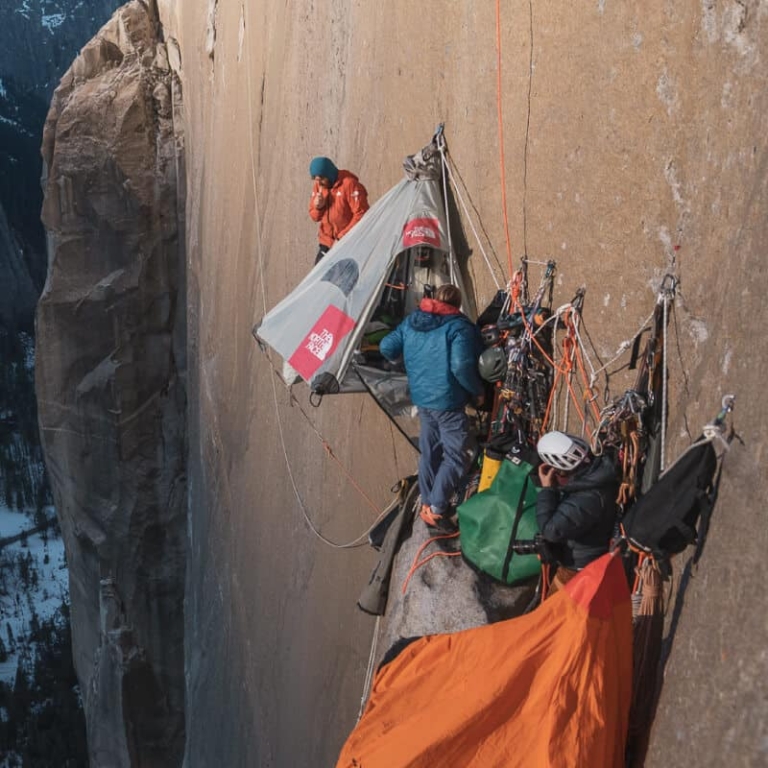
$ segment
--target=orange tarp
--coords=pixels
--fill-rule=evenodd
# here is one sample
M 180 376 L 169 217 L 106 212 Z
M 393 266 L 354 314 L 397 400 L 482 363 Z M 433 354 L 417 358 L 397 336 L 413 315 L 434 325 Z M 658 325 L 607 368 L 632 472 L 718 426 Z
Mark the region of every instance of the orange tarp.
M 391 662 L 378 671 L 364 715 L 342 749 L 336 768 L 471 768 L 622 768 L 632 682 L 632 621 L 629 591 L 620 558 L 608 554 L 591 564 L 532 613 L 514 619 L 453 634 L 426 636 L 410 644 Z

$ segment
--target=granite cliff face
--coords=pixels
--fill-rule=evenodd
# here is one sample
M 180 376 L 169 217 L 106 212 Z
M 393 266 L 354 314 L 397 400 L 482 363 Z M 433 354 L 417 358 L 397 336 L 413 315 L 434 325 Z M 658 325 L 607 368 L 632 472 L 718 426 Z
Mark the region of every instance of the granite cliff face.
M 332 542 L 350 542 L 366 529 L 374 513 L 325 450 L 324 441 L 377 507 L 385 505 L 392 482 L 414 470 L 415 456 L 366 397 L 347 395 L 308 409 L 305 388 L 295 387 L 298 409 L 249 335 L 252 324 L 288 292 L 311 266 L 316 228 L 306 215 L 309 157 L 324 153 L 359 174 L 374 201 L 400 178 L 400 160 L 426 143 L 438 122 L 445 122 L 449 148 L 500 263 L 506 261 L 501 186 L 506 188 L 512 258 L 559 261 L 558 296 L 564 301 L 586 284 L 585 320 L 607 359 L 650 313 L 662 275 L 673 270 L 681 281 L 671 356 L 669 456 L 680 452 L 729 391 L 737 394 L 736 424 L 744 442 L 731 448 L 704 557 L 695 572 L 683 557 L 676 566 L 685 574 L 673 612 L 664 684 L 646 765 L 762 765 L 768 741 L 765 593 L 759 578 L 768 529 L 754 524 L 762 508 L 761 468 L 766 447 L 761 371 L 768 354 L 764 325 L 766 206 L 768 199 L 768 8 L 758 0 L 657 0 L 634 6 L 603 0 L 578 8 L 560 0 L 503 6 L 498 27 L 492 3 L 287 4 L 271 0 L 201 6 L 158 0 L 165 40 L 179 41 L 187 167 L 186 260 L 189 448 L 188 549 L 185 609 L 186 766 L 331 766 L 357 714 L 376 626 L 354 606 L 374 560 L 366 550 L 330 548 L 312 533 L 306 519 Z M 91 73 L 90 56 L 99 62 L 100 80 L 74 70 L 52 112 L 46 225 L 54 232 L 50 277 L 39 315 L 47 351 L 40 365 L 43 424 L 72 559 L 79 672 L 89 687 L 92 753 L 126 761 L 128 733 L 146 733 L 130 707 L 90 706 L 114 698 L 129 658 L 140 658 L 157 680 L 179 664 L 180 629 L 161 634 L 157 615 L 181 619 L 178 596 L 145 578 L 182 573 L 183 499 L 172 493 L 173 469 L 181 467 L 182 394 L 170 312 L 158 293 L 162 268 L 147 255 L 178 245 L 165 208 L 158 147 L 141 128 L 147 102 L 163 117 L 157 96 L 147 101 L 119 73 L 152 65 L 154 47 L 135 57 L 133 37 L 113 29 L 78 65 Z M 480 306 L 496 289 L 476 253 L 471 271 Z M 102 130 L 71 131 L 70 102 L 80 93 L 89 124 Z M 438 607 L 446 564 L 428 565 Z M 123 691 L 152 691 L 154 683 L 132 686 L 123 677 Z M 180 706 L 180 691 L 169 684 L 167 701 Z M 166 527 L 142 527 L 157 512 Z M 503 140 L 496 131 L 499 105 L 503 115 Z M 93 112 L 104 98 L 118 107 Z M 142 15 L 140 3 L 123 13 Z
M 182 133 L 176 119 L 181 104 L 179 84 L 171 69 L 156 18 L 141 2 L 123 7 L 77 57 L 55 93 L 45 129 L 43 151 L 46 173 L 43 217 L 49 240 L 49 275 L 37 310 L 37 387 L 41 432 L 70 569 L 71 613 L 76 667 L 84 698 L 92 766 L 179 766 L 184 742 L 183 612 L 186 536 L 186 494 L 184 237 Z
M 330 549 L 310 533 L 303 512 L 333 541 L 350 541 L 366 528 L 372 513 L 287 396 L 249 335 L 249 326 L 288 292 L 311 266 L 315 227 L 306 215 L 309 157 L 325 153 L 360 176 L 374 201 L 400 178 L 400 160 L 426 143 L 438 122 L 445 121 L 449 148 L 501 262 L 505 260 L 497 107 L 496 21 L 493 3 L 284 4 L 267 0 L 232 6 L 212 0 L 203 11 L 166 0 L 159 5 L 168 34 L 178 38 L 182 52 L 189 168 L 190 551 L 186 622 L 188 655 L 187 764 L 330 766 L 357 713 L 374 627 L 353 605 L 374 558 L 364 551 Z M 760 369 L 767 357 L 764 304 L 768 141 L 768 10 L 758 0 L 572 4 L 552 1 L 502 5 L 500 24 L 504 168 L 512 255 L 559 261 L 558 296 L 564 301 L 586 284 L 585 319 L 606 360 L 648 317 L 662 274 L 673 268 L 682 282 L 673 345 L 668 453 L 674 456 L 719 408 L 722 394 L 737 393 L 736 424 L 746 443 L 731 450 L 705 555 L 683 594 L 647 765 L 757 765 L 766 760 L 765 595 L 755 570 L 768 544 L 766 528 L 752 524 L 761 510 L 759 478 L 766 446 Z M 345 467 L 380 505 L 391 482 L 414 469 L 414 455 L 363 397 L 327 399 L 308 415 Z M 495 290 L 473 242 L 474 284 L 481 305 Z M 294 388 L 304 407 L 307 391 Z

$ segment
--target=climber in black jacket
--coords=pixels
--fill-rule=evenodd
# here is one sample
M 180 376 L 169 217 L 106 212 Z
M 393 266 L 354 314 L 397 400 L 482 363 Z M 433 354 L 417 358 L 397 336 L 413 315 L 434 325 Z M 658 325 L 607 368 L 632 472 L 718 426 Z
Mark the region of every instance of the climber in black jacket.
M 537 497 L 536 511 L 539 530 L 558 564 L 553 590 L 567 582 L 579 570 L 608 551 L 617 512 L 616 499 L 619 483 L 613 461 L 607 456 L 596 457 L 591 454 L 587 443 L 577 437 L 561 432 L 554 431 L 544 435 L 537 444 L 537 451 L 543 463 L 539 466 L 538 473 L 542 488 Z

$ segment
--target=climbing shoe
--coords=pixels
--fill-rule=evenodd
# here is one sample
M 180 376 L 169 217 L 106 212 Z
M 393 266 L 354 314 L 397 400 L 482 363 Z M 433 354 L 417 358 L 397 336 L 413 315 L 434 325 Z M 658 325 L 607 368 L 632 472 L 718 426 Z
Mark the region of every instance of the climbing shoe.
M 429 505 L 422 505 L 419 515 L 428 527 L 436 529 L 443 532 L 454 532 L 458 529 L 456 514 L 449 514 L 441 515 L 435 514 Z

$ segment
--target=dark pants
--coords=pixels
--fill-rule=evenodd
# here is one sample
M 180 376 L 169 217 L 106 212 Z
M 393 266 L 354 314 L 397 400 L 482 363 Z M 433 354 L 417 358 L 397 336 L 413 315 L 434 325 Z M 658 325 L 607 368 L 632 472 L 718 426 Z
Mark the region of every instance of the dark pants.
M 465 451 L 469 429 L 468 419 L 463 409 L 457 410 L 434 410 L 419 407 L 418 411 L 420 420 L 419 448 L 421 453 L 419 465 L 419 487 L 423 504 L 429 504 L 438 515 L 447 512 L 452 497 L 466 469 L 466 458 Z
M 330 247 L 326 245 L 320 244 L 316 256 L 315 261 L 315 265 L 320 262 L 320 261 L 326 254 L 330 248 Z

